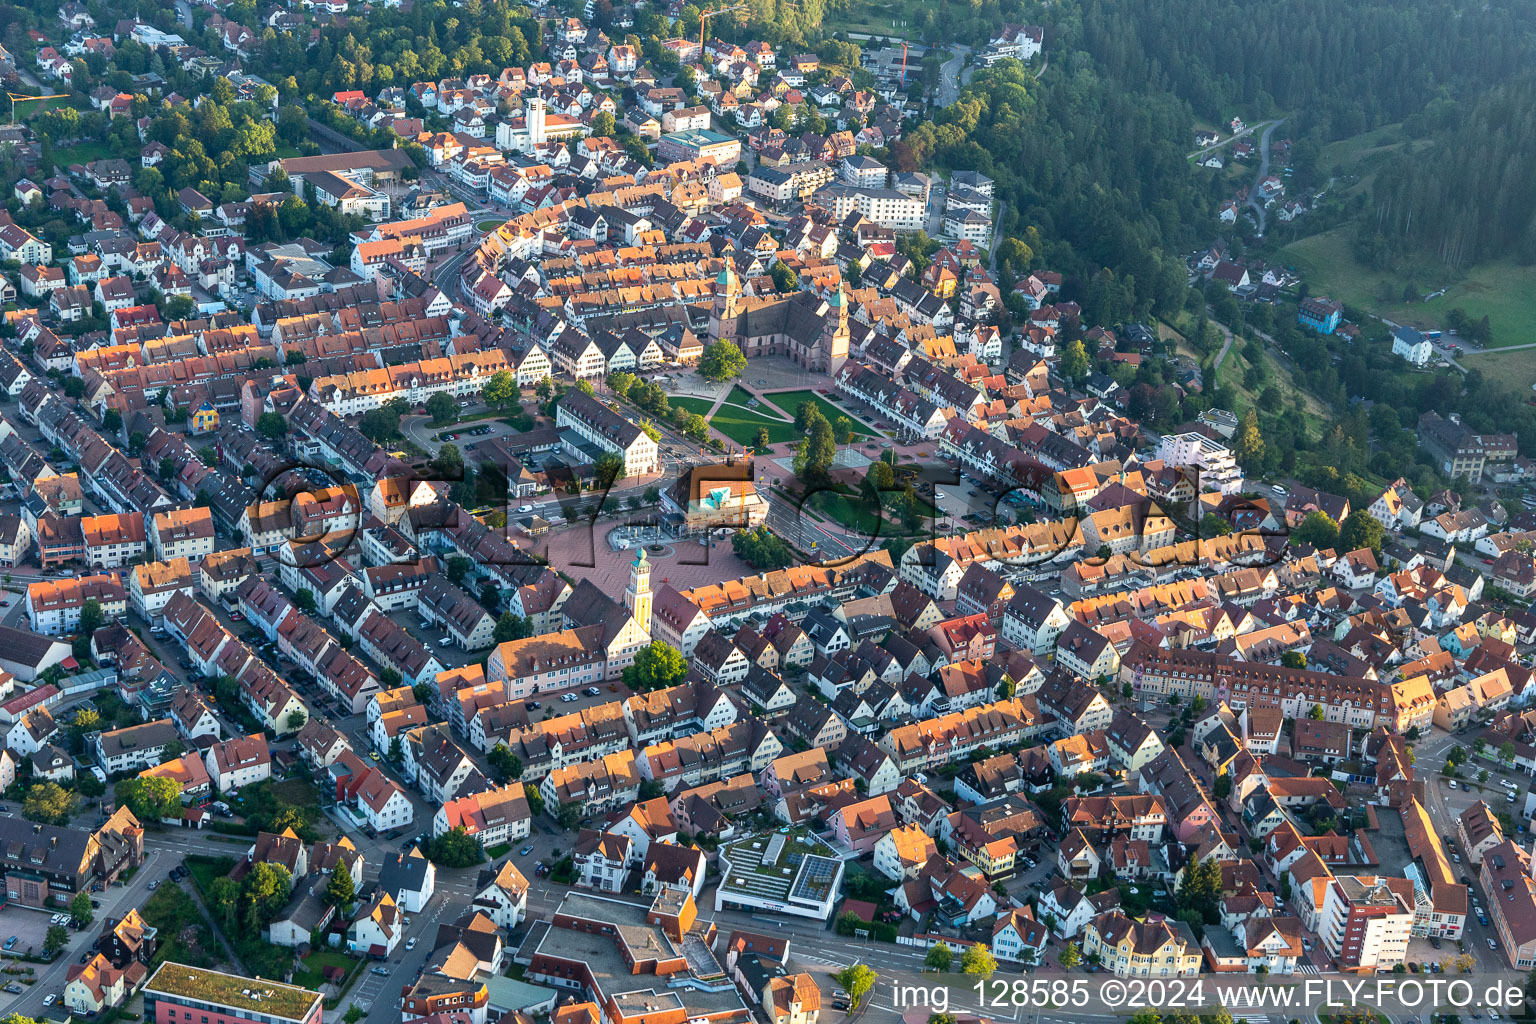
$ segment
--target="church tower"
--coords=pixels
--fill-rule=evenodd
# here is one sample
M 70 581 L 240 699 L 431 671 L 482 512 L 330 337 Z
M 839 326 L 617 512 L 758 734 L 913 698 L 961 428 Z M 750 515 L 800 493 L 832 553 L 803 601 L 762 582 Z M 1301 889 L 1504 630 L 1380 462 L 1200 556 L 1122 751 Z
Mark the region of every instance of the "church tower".
M 817 361 L 828 374 L 835 374 L 848 359 L 851 337 L 849 318 L 849 300 L 844 284 L 840 282 L 836 290 L 828 299 L 829 308 L 826 318 L 826 325 L 821 342 L 823 349 Z
M 652 603 L 653 597 L 649 583 L 651 568 L 642 545 L 637 551 L 636 556 L 630 567 L 630 581 L 625 593 L 625 603 L 634 620 L 648 636 L 651 632 Z
M 534 95 L 526 98 L 524 103 L 525 121 L 530 152 L 535 148 L 541 145 L 547 140 L 546 133 L 546 107 L 544 99 L 540 96 Z
M 723 338 L 735 340 L 740 290 L 740 283 L 733 265 L 727 256 L 725 266 L 715 280 L 714 289 L 714 299 L 711 310 L 709 329 L 709 336 L 713 342 Z

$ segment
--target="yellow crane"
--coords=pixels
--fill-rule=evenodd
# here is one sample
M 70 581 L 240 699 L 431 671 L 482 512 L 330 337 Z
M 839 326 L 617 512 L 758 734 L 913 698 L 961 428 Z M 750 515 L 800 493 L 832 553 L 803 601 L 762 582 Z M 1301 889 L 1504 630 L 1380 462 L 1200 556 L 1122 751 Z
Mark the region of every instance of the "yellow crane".
M 65 99 L 70 98 L 70 94 L 55 94 L 43 96 L 34 96 L 27 94 L 21 94 L 7 91 L 6 96 L 10 100 L 11 108 L 11 123 L 15 124 L 15 105 L 18 100 L 22 101 L 37 100 L 49 100 L 57 98 Z

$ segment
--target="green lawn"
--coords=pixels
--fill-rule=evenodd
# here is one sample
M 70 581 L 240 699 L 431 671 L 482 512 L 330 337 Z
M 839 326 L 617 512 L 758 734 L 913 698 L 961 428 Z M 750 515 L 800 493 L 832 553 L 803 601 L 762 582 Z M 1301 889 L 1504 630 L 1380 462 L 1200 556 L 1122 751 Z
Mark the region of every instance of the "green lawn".
M 776 406 L 788 416 L 793 417 L 798 406 L 804 402 L 809 401 L 816 405 L 829 422 L 835 423 L 837 417 L 846 415 L 853 421 L 855 437 L 872 437 L 876 434 L 852 414 L 815 392 L 810 390 L 788 392 L 774 392 L 765 396 L 765 400 Z
M 46 99 L 16 99 L 14 103 L 14 113 L 17 118 L 23 121 L 46 111 L 70 105 L 69 96 L 57 97 Z
M 495 860 L 509 853 L 512 846 L 508 843 L 503 843 L 486 848 L 486 854 L 491 860 Z
M 348 973 L 341 986 L 343 993 L 362 961 L 335 950 L 325 949 L 318 949 L 300 961 L 293 978 L 293 984 L 311 989 L 318 990 L 325 980 L 323 972 L 326 968 L 337 967 Z
M 741 446 L 754 445 L 759 428 L 768 428 L 770 443 L 775 444 L 796 440 L 798 435 L 793 424 L 746 407 L 745 401 L 752 396 L 738 388 L 733 390 L 730 397 L 741 404 L 724 404 L 709 421 L 711 426 Z M 706 415 L 713 404 L 710 399 L 686 397 L 669 397 L 670 406 L 683 408 L 692 414 Z
M 476 223 L 476 230 L 483 232 L 493 231 L 502 225 L 506 221 L 499 219 L 487 219 Z
M 64 167 L 74 164 L 83 164 L 115 156 L 112 150 L 107 144 L 100 142 L 84 142 L 73 146 L 56 149 L 53 154 L 56 163 Z
M 1427 329 L 1444 329 L 1446 312 L 1457 307 L 1474 319 L 1488 316 L 1493 331 L 1493 347 L 1536 342 L 1536 289 L 1531 288 L 1531 271 L 1509 260 L 1489 261 L 1459 273 L 1431 268 L 1413 276 L 1412 283 L 1420 294 L 1447 286 L 1446 293 L 1428 302 L 1405 304 L 1400 300 L 1408 279 L 1397 273 L 1370 270 L 1354 260 L 1350 240 L 1352 229 L 1344 227 L 1297 241 L 1281 250 L 1281 261 L 1294 267 L 1305 277 L 1312 295 L 1323 294 L 1396 321 Z
M 196 854 L 190 854 L 185 857 L 185 863 L 198 889 L 206 894 L 214 880 L 228 875 L 235 865 L 236 859 L 232 857 L 218 857 Z
M 887 536 L 898 532 L 898 528 L 882 520 L 879 516 L 871 512 L 859 497 L 853 494 L 835 493 L 831 491 L 818 491 L 805 503 L 808 507 L 834 520 L 846 528 L 872 538 Z

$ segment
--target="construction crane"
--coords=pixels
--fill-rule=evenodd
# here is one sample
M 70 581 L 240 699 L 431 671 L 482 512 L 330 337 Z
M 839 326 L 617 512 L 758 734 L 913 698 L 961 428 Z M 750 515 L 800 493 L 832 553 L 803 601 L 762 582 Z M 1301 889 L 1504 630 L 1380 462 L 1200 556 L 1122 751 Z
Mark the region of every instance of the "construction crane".
M 71 94 L 54 94 L 42 96 L 35 96 L 27 94 L 21 94 L 7 91 L 6 96 L 10 100 L 11 110 L 11 123 L 15 124 L 15 106 L 17 101 L 23 101 L 61 99 L 69 99 Z
M 743 2 L 729 4 L 724 4 L 720 6 L 703 10 L 700 17 L 701 22 L 700 29 L 700 56 L 702 60 L 706 30 L 709 19 L 715 16 L 747 9 L 749 5 Z

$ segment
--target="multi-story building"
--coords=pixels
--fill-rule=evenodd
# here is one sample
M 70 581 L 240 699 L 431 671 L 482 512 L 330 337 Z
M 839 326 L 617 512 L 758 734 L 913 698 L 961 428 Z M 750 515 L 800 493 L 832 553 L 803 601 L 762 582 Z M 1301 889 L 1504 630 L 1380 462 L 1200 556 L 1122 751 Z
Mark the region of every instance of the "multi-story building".
M 127 808 L 123 806 L 95 831 L 34 823 L 18 817 L 0 817 L 0 871 L 3 875 L 7 902 L 40 909 L 55 900 L 66 901 L 73 894 L 90 890 L 95 885 L 107 886 L 129 868 L 136 867 L 143 862 L 143 829 Z
M 1426 729 L 1431 725 L 1437 704 L 1433 687 L 1424 675 L 1393 683 L 1234 659 L 1214 653 L 1192 649 L 1160 649 L 1135 641 L 1120 663 L 1119 682 L 1130 684 L 1142 700 L 1162 699 L 1174 694 L 1187 701 L 1200 694 L 1208 702 L 1223 700 L 1236 712 L 1243 709 L 1278 708 L 1287 718 L 1304 718 L 1320 707 L 1323 719 L 1370 731 L 1381 725 L 1401 735 L 1413 728 Z
M 624 477 L 633 478 L 660 472 L 659 449 L 656 442 L 641 428 L 593 398 L 579 391 L 569 391 L 560 400 L 557 408 L 556 427 L 563 431 L 569 431 L 572 436 L 562 435 L 562 443 L 565 449 L 577 458 L 593 463 L 601 453 L 615 454 L 622 458 Z
M 1202 958 L 1200 948 L 1188 924 L 1179 919 L 1134 920 L 1115 910 L 1090 919 L 1084 929 L 1083 953 L 1089 957 L 1098 957 L 1101 965 L 1115 975 L 1125 977 L 1186 977 L 1198 974 Z
M 826 208 L 837 222 L 843 221 L 850 213 L 856 213 L 883 227 L 900 232 L 916 231 L 923 227 L 927 208 L 920 198 L 891 188 L 844 184 L 828 184 L 816 191 L 812 198 L 814 202 Z
M 1327 885 L 1318 930 L 1323 946 L 1344 971 L 1367 971 L 1388 970 L 1404 962 L 1414 922 L 1412 883 L 1406 879 L 1372 876 L 1338 875 Z
M 1156 457 L 1169 466 L 1198 468 L 1200 489 L 1210 491 L 1218 491 L 1224 495 L 1237 493 L 1242 489 L 1243 479 L 1232 449 L 1226 445 L 1197 431 L 1162 436 Z
M 323 1017 L 323 995 L 319 992 L 264 979 L 254 980 L 247 977 L 165 961 L 144 985 L 144 1021 L 148 1024 L 181 1024 L 207 1017 L 207 1024 L 321 1024 Z
M 163 511 L 155 514 L 149 524 L 149 538 L 158 559 L 164 561 L 179 557 L 196 562 L 215 550 L 215 533 L 211 511 L 203 506 L 188 509 Z
M 1530 854 L 1510 839 L 1484 852 L 1479 881 L 1484 892 L 1500 896 L 1489 900 L 1489 910 L 1493 925 L 1499 936 L 1504 955 L 1515 968 L 1523 970 L 1536 966 L 1536 882 L 1533 878 L 1533 863 Z
M 164 749 L 168 744 L 181 742 L 174 723 L 167 718 L 124 728 L 97 733 L 92 738 L 92 747 L 98 764 L 110 775 L 139 770 L 157 765 L 164 759 Z
M 116 573 L 53 581 L 39 581 L 29 584 L 26 599 L 26 610 L 32 631 L 52 635 L 60 635 L 76 632 L 80 626 L 82 610 L 88 601 L 95 601 L 102 614 L 104 622 L 122 618 L 126 613 L 128 605 L 127 593 Z

